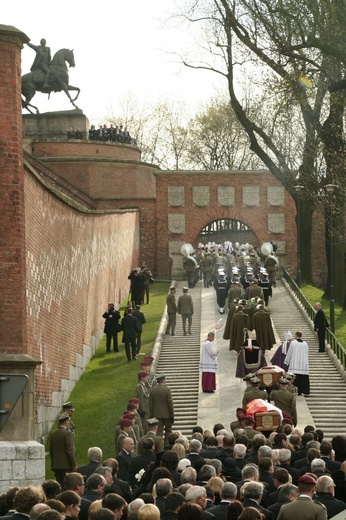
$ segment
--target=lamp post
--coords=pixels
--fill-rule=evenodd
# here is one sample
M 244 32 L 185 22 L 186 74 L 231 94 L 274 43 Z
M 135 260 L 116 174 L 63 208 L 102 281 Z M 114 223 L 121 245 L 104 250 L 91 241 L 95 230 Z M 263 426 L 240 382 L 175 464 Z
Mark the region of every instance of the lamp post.
M 330 197 L 330 232 L 329 234 L 330 238 L 329 242 L 330 244 L 330 270 L 329 274 L 330 286 L 330 325 L 333 333 L 335 329 L 335 315 L 334 311 L 335 307 L 334 294 L 334 261 L 333 242 L 334 244 L 333 235 L 333 195 L 335 190 L 339 186 L 332 184 L 328 184 L 323 187 L 326 192 Z
M 298 238 L 297 242 L 298 248 L 298 259 L 297 280 L 297 284 L 300 289 L 301 286 L 301 233 L 300 214 L 301 210 L 300 209 L 300 196 L 301 192 L 304 188 L 304 186 L 298 185 L 294 186 L 294 188 L 297 193 L 297 226 Z

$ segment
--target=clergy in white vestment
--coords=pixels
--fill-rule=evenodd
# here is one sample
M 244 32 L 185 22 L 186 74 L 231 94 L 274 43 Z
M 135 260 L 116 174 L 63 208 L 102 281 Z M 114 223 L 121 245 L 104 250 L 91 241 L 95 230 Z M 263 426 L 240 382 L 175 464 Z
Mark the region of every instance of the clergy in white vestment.
M 212 344 L 215 338 L 215 332 L 209 332 L 206 340 L 202 348 L 200 360 L 200 370 L 202 373 L 202 391 L 210 393 L 214 392 L 216 388 L 217 359 L 218 352 L 216 348 Z
M 298 395 L 310 395 L 309 370 L 309 364 L 308 360 L 309 348 L 307 343 L 302 338 L 302 332 L 295 332 L 295 339 L 291 343 L 285 359 L 285 363 L 289 368 L 289 372 L 295 373 L 296 377 L 294 384 L 298 390 Z

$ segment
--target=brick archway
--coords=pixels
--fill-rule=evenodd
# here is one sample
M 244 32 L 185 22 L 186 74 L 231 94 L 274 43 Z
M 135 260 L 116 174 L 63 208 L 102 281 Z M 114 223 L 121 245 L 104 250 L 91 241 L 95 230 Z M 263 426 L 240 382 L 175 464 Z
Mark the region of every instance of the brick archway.
M 200 232 L 194 245 L 197 248 L 197 242 L 205 244 L 209 242 L 222 243 L 229 241 L 234 244 L 238 242 L 241 244 L 249 243 L 255 247 L 259 245 L 257 237 L 251 228 L 250 228 L 243 222 L 238 219 L 218 219 L 208 223 Z M 210 226 L 215 229 L 206 230 Z
M 273 239 L 277 244 L 279 253 L 291 266 L 296 264 L 296 232 L 295 217 L 296 211 L 293 199 L 271 173 L 267 171 L 245 172 L 216 172 L 156 172 L 156 200 L 157 222 L 156 230 L 157 240 L 157 271 L 162 276 L 169 275 L 170 260 L 174 254 L 180 254 L 181 246 L 185 243 L 196 244 L 201 230 L 211 222 L 221 219 L 232 219 L 242 222 L 251 229 L 259 245 Z

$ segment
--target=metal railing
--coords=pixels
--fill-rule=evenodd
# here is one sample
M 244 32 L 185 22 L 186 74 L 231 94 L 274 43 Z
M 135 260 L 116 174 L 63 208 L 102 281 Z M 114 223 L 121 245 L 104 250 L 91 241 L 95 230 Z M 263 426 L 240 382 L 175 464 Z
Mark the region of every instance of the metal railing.
M 316 312 L 312 305 L 307 299 L 300 289 L 297 284 L 289 274 L 283 266 L 283 277 L 287 284 L 300 302 L 310 319 L 314 321 L 315 316 Z M 326 330 L 326 336 L 327 342 L 345 369 L 346 365 L 346 351 L 342 344 L 337 339 L 333 332 Z

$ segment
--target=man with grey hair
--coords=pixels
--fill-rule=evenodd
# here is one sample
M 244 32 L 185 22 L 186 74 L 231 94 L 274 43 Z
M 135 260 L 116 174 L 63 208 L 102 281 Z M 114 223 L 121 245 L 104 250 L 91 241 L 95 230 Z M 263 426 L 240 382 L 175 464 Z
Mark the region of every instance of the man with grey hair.
M 244 507 L 254 507 L 264 515 L 265 520 L 273 520 L 273 513 L 267 509 L 260 505 L 262 499 L 263 493 L 263 485 L 259 482 L 253 481 L 244 483 L 241 489 L 241 495 L 243 498 L 242 502 Z
M 238 467 L 242 470 L 246 464 L 247 463 L 245 457 L 247 450 L 246 446 L 243 444 L 235 444 L 233 450 L 233 456 L 235 460 L 237 467 Z
M 326 469 L 326 465 L 325 461 L 320 458 L 316 458 L 311 461 L 311 472 L 315 474 L 318 477 L 325 475 L 326 473 L 330 474 L 331 473 L 327 470 Z
M 187 467 L 186 469 L 182 471 L 181 476 L 181 484 L 189 484 L 194 485 L 196 484 L 197 476 L 197 471 L 192 467 Z
M 206 485 L 210 478 L 211 478 L 216 476 L 216 472 L 215 467 L 209 464 L 204 464 L 201 468 L 198 473 L 198 480 L 197 484 L 202 486 Z
M 319 441 L 312 440 L 307 442 L 305 447 L 306 455 L 305 457 L 301 458 L 300 458 L 294 463 L 294 467 L 298 469 L 301 469 L 311 462 L 311 461 L 308 460 L 308 451 L 311 449 L 315 449 L 319 451 L 320 449 L 320 445 Z
M 30 511 L 30 520 L 37 520 L 38 516 L 44 511 L 52 509 L 50 507 L 50 506 L 44 503 L 38 503 L 33 506 Z M 16 514 L 15 519 L 17 516 Z
M 173 487 L 172 481 L 170 479 L 166 478 L 162 478 L 157 480 L 155 487 L 156 494 L 155 505 L 159 508 L 161 516 L 164 513 L 165 509 L 165 503 L 167 495 L 172 491 Z
M 145 503 L 142 499 L 138 498 L 128 504 L 128 510 L 127 519 L 130 520 L 137 520 L 138 516 L 138 511 Z
M 211 459 L 207 459 L 207 463 L 215 468 L 216 473 L 215 477 L 220 477 L 222 472 L 222 463 L 219 459 L 215 458 Z
M 286 448 L 283 448 L 279 450 L 279 459 L 280 467 L 286 469 L 291 476 L 292 480 L 292 483 L 297 486 L 298 482 L 298 479 L 300 475 L 300 471 L 297 469 L 291 466 L 291 459 L 292 455 L 290 450 Z
M 101 448 L 97 447 L 90 447 L 88 450 L 88 458 L 89 462 L 83 466 L 79 466 L 76 470 L 76 472 L 81 473 L 85 479 L 86 480 L 91 474 L 95 472 L 95 470 L 101 466 L 101 463 L 103 454 Z
M 195 485 L 197 486 L 192 486 L 187 490 L 185 499 L 187 503 L 195 504 L 199 505 L 202 509 L 201 520 L 211 520 L 215 517 L 205 510 L 207 505 L 207 492 L 205 488 L 201 486 Z
M 328 519 L 333 517 L 346 509 L 346 503 L 334 498 L 335 485 L 333 480 L 330 476 L 324 475 L 326 476 L 321 476 L 317 479 L 316 488 L 316 494 L 312 499 L 322 504 L 327 508 Z
M 292 501 L 298 496 L 298 487 L 290 483 L 281 486 L 280 488 L 278 501 L 268 507 L 268 510 L 273 513 L 274 520 L 276 520 L 282 505 Z
M 202 444 L 199 440 L 195 439 L 192 439 L 189 444 L 189 453 L 187 457 L 190 461 L 192 466 L 194 466 L 203 462 L 204 461 L 203 457 L 199 456 L 202 449 Z
M 208 512 L 214 515 L 216 520 L 225 520 L 227 512 L 229 505 L 232 501 L 236 500 L 237 494 L 237 488 L 235 484 L 231 482 L 226 482 L 221 486 L 220 496 L 221 500 L 219 505 L 208 508 Z

